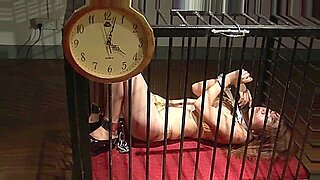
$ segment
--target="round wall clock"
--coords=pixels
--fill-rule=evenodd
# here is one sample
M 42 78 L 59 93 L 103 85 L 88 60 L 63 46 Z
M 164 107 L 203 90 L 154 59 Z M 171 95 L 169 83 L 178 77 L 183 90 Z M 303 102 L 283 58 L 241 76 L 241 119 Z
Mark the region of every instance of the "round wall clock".
M 110 83 L 123 81 L 128 79 L 143 71 L 151 61 L 154 49 L 154 38 L 152 29 L 143 15 L 131 7 L 131 0 L 91 0 L 91 3 L 74 12 L 63 28 L 63 48 L 66 59 L 76 71 L 85 77 L 93 81 L 104 83 Z

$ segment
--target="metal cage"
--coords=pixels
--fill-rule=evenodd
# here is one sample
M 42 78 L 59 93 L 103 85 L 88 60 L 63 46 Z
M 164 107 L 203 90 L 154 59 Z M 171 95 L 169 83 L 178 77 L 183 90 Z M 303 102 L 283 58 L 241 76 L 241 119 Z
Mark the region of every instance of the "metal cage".
M 242 68 L 249 70 L 254 78 L 254 82 L 249 87 L 252 93 L 254 104 L 262 104 L 279 112 L 283 121 L 287 121 L 293 130 L 290 139 L 298 148 L 296 155 L 298 162 L 295 173 L 291 175 L 292 179 L 299 178 L 299 168 L 306 168 L 310 179 L 319 177 L 319 142 L 320 128 L 318 124 L 320 113 L 320 90 L 320 65 L 318 59 L 320 45 L 319 40 L 320 34 L 319 17 L 308 16 L 305 9 L 307 2 L 288 0 L 257 1 L 243 0 L 236 7 L 224 4 L 223 9 L 216 4 L 220 2 L 226 3 L 232 1 L 182 1 L 172 1 L 156 0 L 151 2 L 143 1 L 135 2 L 134 6 L 146 15 L 152 25 L 156 39 L 156 47 L 153 61 L 145 71 L 144 74 L 151 91 L 163 95 L 166 99 L 179 98 L 185 99 L 193 96 L 189 88 L 192 82 L 216 77 L 219 73 Z M 91 164 L 87 122 L 89 102 L 89 84 L 87 80 L 74 73 L 70 66 L 66 63 L 66 75 L 70 122 L 73 148 L 74 176 L 83 179 L 91 179 Z M 150 142 L 146 141 L 146 166 L 145 177 L 149 180 L 149 158 Z M 231 145 L 228 149 L 225 179 L 228 179 Z M 279 178 L 284 179 L 289 159 L 286 158 Z M 258 156 L 251 178 L 256 179 L 260 160 Z M 199 163 L 200 140 L 198 139 L 195 164 L 196 170 Z M 129 154 L 129 179 L 132 179 L 132 153 Z M 274 158 L 270 162 L 266 178 L 270 179 Z M 128 133 L 130 150 L 133 146 L 130 129 Z M 109 161 L 110 180 L 112 178 L 112 166 L 115 162 Z M 163 153 L 166 157 L 167 139 L 163 143 Z M 165 174 L 166 159 L 164 158 L 162 164 L 162 173 Z M 243 178 L 243 167 L 247 161 L 243 160 L 241 168 L 241 175 L 239 179 Z M 167 13 L 163 7 L 171 2 L 171 7 Z M 187 5 L 187 2 L 201 2 L 196 6 Z M 72 12 L 71 4 L 75 8 L 74 2 L 68 2 L 69 11 Z M 299 6 L 299 2 L 302 7 L 298 14 L 295 10 Z M 110 91 L 111 85 L 107 85 L 106 91 Z M 179 156 L 179 168 L 183 157 Z M 215 163 L 210 166 L 212 174 Z M 184 143 L 184 138 L 180 138 L 180 143 Z M 197 180 L 195 169 L 193 178 Z M 180 154 L 184 150 L 182 145 L 180 149 Z M 112 159 L 112 151 L 108 159 Z M 213 154 L 212 163 L 216 158 Z M 213 149 L 217 148 L 216 142 Z M 178 179 L 182 179 L 179 174 Z

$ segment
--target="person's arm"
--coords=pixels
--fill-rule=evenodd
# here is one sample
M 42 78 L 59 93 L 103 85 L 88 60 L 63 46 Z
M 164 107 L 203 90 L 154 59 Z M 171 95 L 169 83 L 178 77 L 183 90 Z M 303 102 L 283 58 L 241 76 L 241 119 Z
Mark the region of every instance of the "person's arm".
M 218 108 L 212 106 L 213 100 L 217 98 L 220 93 L 221 89 L 220 85 L 218 83 L 214 83 L 213 85 L 209 87 L 205 93 L 204 98 L 204 100 L 203 121 L 207 123 L 212 130 L 215 131 L 216 129 L 218 117 Z M 232 121 L 227 116 L 223 116 L 221 112 L 220 121 L 220 125 L 218 135 L 218 142 L 221 143 L 228 144 L 230 139 Z M 246 141 L 246 132 L 242 128 L 235 124 L 234 135 L 232 142 L 235 144 L 240 144 Z M 201 112 L 201 105 L 203 97 L 204 96 L 199 96 L 194 105 L 196 110 L 200 115 Z M 227 87 L 228 86 L 230 85 L 226 83 Z
M 246 83 L 240 83 L 239 94 L 240 95 L 239 100 L 238 102 L 240 107 L 244 107 L 245 105 L 249 104 L 249 107 L 251 107 L 252 99 L 250 92 L 247 88 L 245 84 Z M 192 85 L 192 91 L 197 97 L 201 96 L 203 89 L 203 83 L 204 81 L 200 81 L 193 84 Z M 215 79 L 210 79 L 205 81 L 206 82 L 206 90 L 207 90 L 218 81 Z M 233 79 L 236 82 L 229 83 L 232 85 L 236 85 L 237 83 L 237 78 L 234 78 L 234 77 L 237 77 L 237 75 L 235 76 L 233 74 Z M 234 71 L 226 75 L 226 81 L 228 77 L 229 79 L 231 73 L 236 74 L 237 71 Z M 253 79 L 249 76 L 251 79 L 249 82 Z
M 214 100 L 219 96 L 221 89 L 220 85 L 215 80 L 215 83 L 207 89 L 204 95 L 204 106 L 203 115 L 204 121 L 209 125 L 212 130 L 216 130 L 218 117 L 218 108 L 212 106 Z M 226 116 L 222 115 L 220 117 L 219 138 L 218 138 L 220 143 L 229 143 L 231 133 L 232 121 L 232 116 L 230 111 L 230 116 Z M 235 144 L 243 143 L 246 139 L 246 132 L 239 124 L 235 124 L 234 134 L 232 142 Z M 226 87 L 231 86 L 229 85 L 234 85 L 237 80 L 238 75 L 238 71 L 234 71 L 227 74 L 225 79 L 225 83 Z M 241 79 L 242 83 L 246 83 L 253 80 L 252 79 L 247 71 L 243 71 Z M 201 108 L 203 96 L 201 94 L 194 104 L 197 112 L 201 113 Z
M 202 94 L 203 88 L 203 83 L 204 81 L 200 81 L 201 82 L 197 82 L 193 84 L 192 85 L 192 92 L 198 97 Z M 213 85 L 216 83 L 216 79 L 210 79 L 205 81 L 207 83 L 206 84 L 206 90 L 207 90 Z
M 241 108 L 245 107 L 247 104 L 250 108 L 252 104 L 252 98 L 249 88 L 248 90 L 246 86 L 243 82 L 241 85 L 240 83 L 239 95 L 239 99 L 238 103 Z

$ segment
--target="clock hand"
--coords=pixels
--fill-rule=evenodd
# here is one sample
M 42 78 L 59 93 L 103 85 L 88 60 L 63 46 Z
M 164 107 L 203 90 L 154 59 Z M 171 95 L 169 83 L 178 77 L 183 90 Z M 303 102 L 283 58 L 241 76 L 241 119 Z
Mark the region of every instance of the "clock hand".
M 106 31 L 104 27 L 102 27 L 103 36 L 104 42 L 104 46 L 105 46 L 108 57 L 107 59 L 111 59 L 113 58 L 109 55 L 112 53 L 110 45 L 110 42 L 108 46 L 108 41 L 110 40 L 107 40 L 106 33 Z M 104 25 L 105 27 L 105 24 Z
M 110 53 L 114 53 L 112 51 L 111 45 L 112 47 L 111 40 L 108 39 L 106 43 L 106 47 L 108 47 Z
M 112 26 L 109 33 L 109 36 L 112 37 L 112 33 L 113 33 L 116 21 L 116 17 L 113 17 L 112 22 Z
M 122 51 L 119 45 L 112 44 L 112 46 L 111 46 L 113 50 L 120 53 L 120 54 L 125 55 L 125 52 Z
M 109 36 L 108 34 L 107 38 L 108 36 L 107 45 L 110 47 L 112 43 L 112 33 L 113 33 L 116 21 L 116 17 L 113 17 L 112 22 L 112 27 L 111 24 L 108 22 L 105 23 L 105 27 L 110 27 L 111 26 L 110 30 L 109 31 Z
M 113 17 L 112 22 L 112 26 L 111 23 L 107 21 L 107 22 L 104 23 L 104 27 L 108 27 L 107 28 L 111 27 L 109 31 L 109 34 L 108 37 L 106 31 L 105 34 L 107 37 L 106 45 L 108 45 L 110 50 L 110 53 L 112 53 L 111 49 L 113 48 L 111 48 L 112 44 L 112 33 L 113 33 L 116 21 L 116 17 Z
M 111 46 L 110 48 L 111 44 L 111 36 L 108 36 L 105 28 L 108 28 L 112 26 L 110 22 L 107 21 L 103 24 L 104 28 L 103 26 L 104 34 L 104 38 L 106 43 L 105 44 L 106 48 L 107 46 L 109 47 L 108 50 L 109 48 L 108 52 L 112 53 Z

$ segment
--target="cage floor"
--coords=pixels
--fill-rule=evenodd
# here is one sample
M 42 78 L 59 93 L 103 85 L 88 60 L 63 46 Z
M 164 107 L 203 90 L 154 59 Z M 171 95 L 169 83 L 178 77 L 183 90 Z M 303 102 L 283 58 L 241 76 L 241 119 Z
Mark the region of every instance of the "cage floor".
M 174 179 L 178 179 L 179 155 L 180 143 L 174 143 L 167 146 L 166 165 L 165 174 L 162 173 L 163 155 L 163 146 L 154 147 L 150 148 L 149 171 L 149 179 L 161 179 L 164 174 L 167 180 Z M 185 141 L 183 148 L 184 149 L 182 157 L 181 179 L 188 180 L 194 179 L 195 166 L 197 143 L 193 141 Z M 212 162 L 213 147 L 205 144 L 201 144 L 200 149 L 198 170 L 197 175 L 197 179 L 201 180 L 210 179 L 211 166 Z M 142 179 L 146 179 L 146 148 L 133 147 L 132 152 L 132 179 L 137 180 Z M 129 154 L 121 154 L 114 150 L 112 152 L 112 175 L 113 179 L 129 179 Z M 108 153 L 104 153 L 92 158 L 93 180 L 104 179 L 109 176 L 109 166 Z M 215 161 L 213 175 L 215 179 L 225 179 L 227 159 L 225 151 L 218 147 Z M 228 174 L 228 179 L 240 179 L 242 159 L 232 157 L 230 163 Z M 244 173 L 241 179 L 253 179 L 254 175 L 256 161 L 252 161 L 246 160 Z M 297 158 L 292 158 L 289 162 L 285 172 L 285 179 L 293 179 L 296 171 L 297 163 Z M 261 160 L 258 168 L 257 179 L 266 179 L 270 161 L 265 160 Z M 283 168 L 283 162 L 280 161 L 275 163 L 271 172 L 270 179 L 280 179 Z M 307 179 L 308 175 L 305 169 L 300 168 L 298 179 Z

